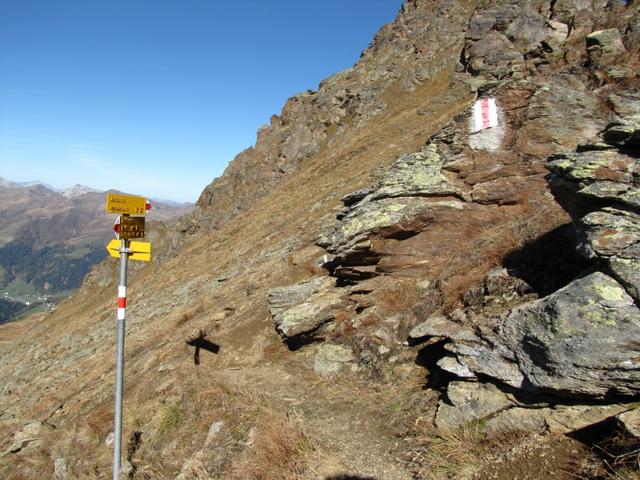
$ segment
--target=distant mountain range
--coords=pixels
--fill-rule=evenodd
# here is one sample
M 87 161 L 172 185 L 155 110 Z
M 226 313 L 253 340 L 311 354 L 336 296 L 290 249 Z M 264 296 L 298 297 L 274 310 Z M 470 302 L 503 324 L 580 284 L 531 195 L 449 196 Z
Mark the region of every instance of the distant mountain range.
M 62 189 L 58 189 L 48 184 L 38 181 L 14 182 L 4 178 L 0 177 L 0 187 L 7 188 L 25 188 L 37 186 L 42 186 L 49 190 L 60 193 L 64 196 L 69 198 L 87 193 L 98 192 L 101 190 L 94 189 L 83 185 L 78 184 Z
M 105 213 L 105 192 L 77 184 L 65 189 L 59 190 L 40 182 L 14 182 L 0 177 L 0 294 L 5 301 L 0 308 L 7 302 L 36 303 L 44 301 L 44 296 L 59 295 L 79 287 L 84 276 L 92 266 L 106 256 L 105 245 L 113 236 L 112 226 L 116 216 Z M 178 217 L 190 211 L 194 205 L 152 200 L 153 208 L 147 214 L 148 221 L 164 221 Z M 13 305 L 6 308 L 17 311 Z
M 14 182 L 0 177 L 0 247 L 12 242 L 29 240 L 36 249 L 52 244 L 85 245 L 99 239 L 108 239 L 112 235 L 111 226 L 116 217 L 105 213 L 105 191 L 101 191 L 85 186 L 76 184 L 68 188 L 59 190 L 41 182 Z M 193 208 L 193 204 L 151 199 L 153 207 L 147 214 L 148 221 L 166 221 L 188 212 Z

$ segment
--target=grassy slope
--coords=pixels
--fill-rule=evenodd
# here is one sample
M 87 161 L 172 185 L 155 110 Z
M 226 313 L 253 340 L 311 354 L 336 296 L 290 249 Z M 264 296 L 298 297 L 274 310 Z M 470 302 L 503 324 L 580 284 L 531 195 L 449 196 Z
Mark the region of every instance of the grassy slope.
M 205 401 L 198 389 L 189 383 L 195 374 L 198 384 L 215 385 L 223 376 L 233 385 L 268 361 L 273 365 L 261 372 L 270 404 L 281 404 L 288 381 L 283 383 L 279 373 L 302 361 L 308 371 L 310 357 L 304 355 L 292 358 L 275 333 L 265 305 L 266 289 L 311 276 L 313 262 L 322 251 L 309 245 L 325 223 L 331 220 L 341 196 L 371 182 L 374 168 L 390 164 L 400 154 L 417 150 L 442 123 L 468 104 L 470 95 L 463 91 L 451 92 L 447 74 L 430 84 L 425 84 L 408 94 L 388 93 L 393 97 L 385 114 L 375 118 L 366 130 L 362 130 L 347 144 L 336 141 L 334 146 L 303 162 L 300 169 L 263 200 L 210 236 L 184 246 L 182 254 L 164 264 L 143 269 L 129 288 L 130 316 L 128 321 L 126 390 L 127 418 L 137 411 L 148 428 L 166 399 L 178 396 L 182 405 Z M 2 429 L 5 433 L 15 429 L 24 418 L 48 417 L 61 405 L 65 405 L 55 422 L 60 428 L 51 434 L 52 450 L 59 449 L 65 432 L 103 437 L 109 430 L 113 381 L 113 290 L 90 288 L 63 303 L 57 311 L 11 346 L 15 352 L 26 352 L 34 339 L 54 353 L 54 359 L 42 366 L 35 381 L 27 383 L 18 379 L 13 391 L 6 399 L 12 403 L 18 394 L 24 400 L 11 406 L 17 419 L 4 421 Z M 203 365 L 195 371 L 186 338 L 199 327 L 218 328 L 215 340 L 223 348 L 215 359 L 204 353 Z M 142 462 L 157 469 L 157 462 L 174 472 L 192 447 L 181 445 L 170 462 L 157 456 L 157 450 L 150 449 Z M 189 427 L 196 439 L 206 431 L 208 418 Z M 108 448 L 99 446 L 99 470 L 108 469 Z M 71 360 L 68 356 L 78 349 L 77 343 L 85 344 L 92 354 Z M 297 382 L 303 392 L 318 379 L 305 373 Z M 416 113 L 428 102 L 435 114 L 429 119 Z M 213 319 L 226 307 L 235 309 L 224 322 Z M 239 429 L 248 428 L 256 412 L 240 421 Z M 361 452 L 353 461 L 367 464 L 368 452 Z M 168 374 L 157 371 L 162 364 L 175 369 Z M 375 398 L 367 409 L 379 410 Z M 231 412 L 238 406 L 226 406 L 221 413 Z M 41 468 L 50 469 L 49 460 L 42 460 Z M 245 372 L 240 377 L 235 373 L 239 367 Z M 215 280 L 222 277 L 228 278 L 222 284 Z M 69 344 L 60 341 L 61 337 L 69 338 Z M 321 388 L 315 395 L 326 395 Z M 352 461 L 344 457 L 339 464 Z M 316 397 L 301 401 L 319 401 Z M 60 361 L 68 367 L 59 369 Z

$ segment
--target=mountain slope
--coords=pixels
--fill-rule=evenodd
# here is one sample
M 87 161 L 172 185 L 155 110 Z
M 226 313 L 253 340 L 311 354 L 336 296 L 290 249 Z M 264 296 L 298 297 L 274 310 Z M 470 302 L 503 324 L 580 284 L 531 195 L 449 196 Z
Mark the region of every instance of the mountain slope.
M 589 478 L 583 461 L 596 462 L 585 446 L 568 437 L 555 437 L 632 409 L 638 384 L 633 360 L 613 376 L 585 361 L 601 351 L 632 355 L 638 344 L 618 333 L 633 332 L 639 317 L 631 294 L 600 271 L 606 247 L 634 246 L 637 229 L 611 236 L 616 242 L 592 242 L 591 260 L 574 254 L 577 237 L 569 213 L 579 221 L 588 209 L 572 196 L 595 171 L 612 191 L 637 191 L 637 157 L 634 153 L 635 71 L 628 68 L 638 60 L 637 6 L 620 7 L 602 2 L 545 1 L 493 2 L 406 1 L 396 21 L 382 29 L 353 70 L 331 77 L 315 92 L 293 97 L 268 129 L 260 130 L 256 147 L 242 154 L 204 191 L 194 214 L 158 235 L 156 247 L 172 253 L 132 274 L 128 295 L 125 425 L 127 459 L 132 478 L 338 478 L 346 474 L 388 479 L 467 477 L 515 478 L 523 467 L 534 478 Z M 79 292 L 52 313 L 24 320 L 20 338 L 0 326 L 2 395 L 3 473 L 9 478 L 51 476 L 54 471 L 92 478 L 108 475 L 111 451 L 115 288 L 112 262 L 96 266 Z M 470 130 L 477 97 L 496 98 L 500 126 L 477 133 Z M 597 29 L 616 29 L 625 53 L 616 42 L 586 40 Z M 549 158 L 564 177 L 565 194 L 549 186 Z M 591 338 L 587 333 L 612 342 L 585 350 L 571 339 Z M 579 329 L 559 343 L 545 325 Z M 581 327 L 559 321 L 609 311 Z M 499 433 L 456 430 L 464 421 Z M 628 218 L 635 218 L 631 200 L 613 200 L 617 206 L 626 202 Z M 504 434 L 505 426 L 525 429 L 524 436 Z M 567 362 L 545 366 L 543 359 L 557 359 L 558 351 Z

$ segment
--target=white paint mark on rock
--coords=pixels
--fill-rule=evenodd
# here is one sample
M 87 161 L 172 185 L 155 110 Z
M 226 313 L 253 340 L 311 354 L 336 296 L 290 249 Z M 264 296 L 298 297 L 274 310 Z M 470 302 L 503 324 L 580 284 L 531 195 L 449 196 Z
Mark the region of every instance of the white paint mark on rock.
M 469 146 L 475 150 L 485 150 L 494 152 L 500 149 L 505 133 L 503 122 L 501 120 L 501 112 L 496 102 L 496 98 L 486 97 L 477 100 L 474 105 L 473 112 L 470 121 L 470 127 Z
M 473 113 L 473 126 L 472 133 L 498 126 L 498 119 L 496 102 L 495 98 L 481 98 L 475 102 Z

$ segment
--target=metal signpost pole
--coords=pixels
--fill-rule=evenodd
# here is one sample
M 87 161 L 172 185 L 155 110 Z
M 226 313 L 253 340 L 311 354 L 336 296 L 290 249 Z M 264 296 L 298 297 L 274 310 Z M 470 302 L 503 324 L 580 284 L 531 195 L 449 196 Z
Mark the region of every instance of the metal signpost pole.
M 145 234 L 145 217 L 146 211 L 151 209 L 151 204 L 143 197 L 107 192 L 106 212 L 120 215 L 113 226 L 117 237 L 108 243 L 106 248 L 110 256 L 120 258 L 120 279 L 118 289 L 116 368 L 115 392 L 114 435 L 113 480 L 119 480 L 121 467 L 123 391 L 125 331 L 126 296 L 127 280 L 127 260 L 149 262 L 151 258 L 151 246 L 150 242 L 129 241 L 133 239 L 143 238 Z
M 118 298 L 117 321 L 118 326 L 117 335 L 116 368 L 115 420 L 114 431 L 114 441 L 113 480 L 119 480 L 119 474 L 121 466 L 122 420 L 123 387 L 124 365 L 125 323 L 126 297 L 127 273 L 127 265 L 129 250 L 128 245 L 129 241 L 125 239 L 121 239 L 120 254 L 120 278 L 118 290 Z

